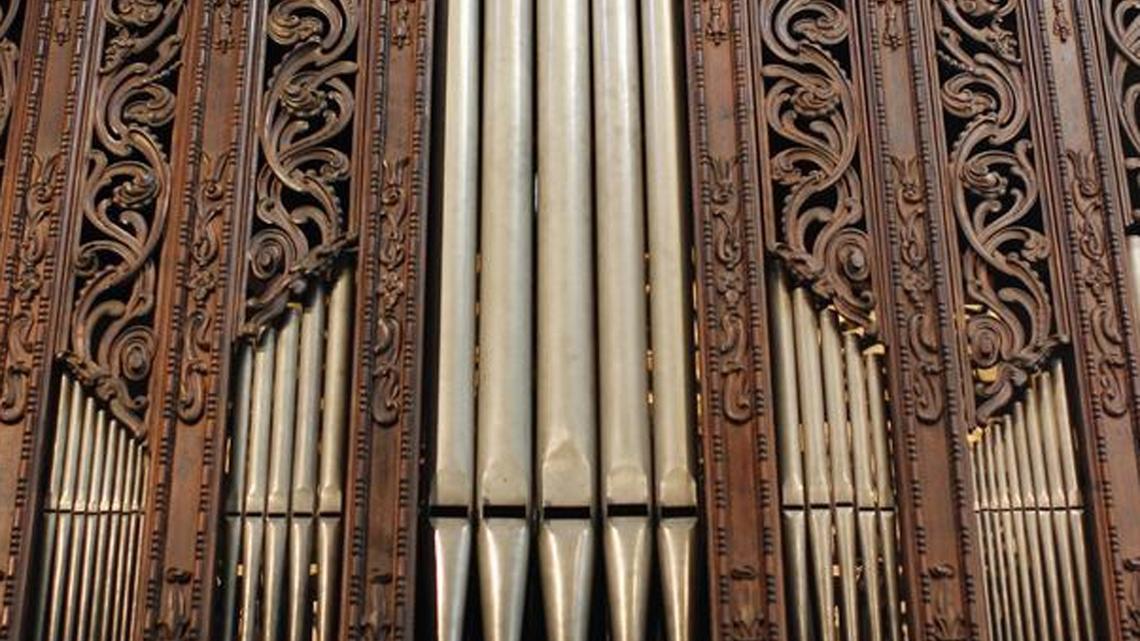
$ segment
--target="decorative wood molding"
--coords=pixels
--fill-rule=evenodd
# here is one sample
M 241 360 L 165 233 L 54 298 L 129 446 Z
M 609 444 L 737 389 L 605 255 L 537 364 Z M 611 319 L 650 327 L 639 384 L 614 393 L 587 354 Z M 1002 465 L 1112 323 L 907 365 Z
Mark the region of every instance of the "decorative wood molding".
M 879 314 L 887 355 L 902 552 L 903 576 L 908 597 L 908 629 L 914 639 L 960 640 L 975 639 L 986 629 L 983 606 L 974 586 L 980 580 L 981 564 L 973 543 L 976 538 L 964 437 L 969 425 L 963 395 L 963 381 L 971 379 L 958 355 L 964 351 L 956 324 L 953 285 L 957 277 L 946 230 L 939 175 L 928 141 L 932 112 L 922 100 L 922 88 L 927 72 L 921 63 L 925 42 L 913 3 L 874 2 L 863 21 L 867 51 L 867 83 L 873 121 L 869 150 L 881 179 L 871 182 L 880 214 L 871 226 L 882 272 Z
M 709 638 L 740 641 L 786 638 L 786 627 L 774 427 L 766 353 L 764 273 L 757 147 L 753 134 L 758 115 L 754 109 L 752 47 L 756 46 L 749 28 L 757 4 L 745 1 L 691 0 L 684 5 L 688 61 L 688 100 L 692 166 L 698 358 L 704 494 L 703 518 L 706 526 L 709 593 Z
M 357 116 L 359 153 L 354 191 L 361 208 L 356 289 L 359 297 L 355 327 L 355 345 L 364 346 L 355 366 L 348 468 L 346 577 L 340 637 L 352 639 L 396 639 L 413 637 L 418 481 L 422 379 L 426 229 L 435 1 L 431 0 L 383 0 L 372 3 L 372 13 L 361 19 L 375 29 L 361 67 L 368 71 L 365 84 L 369 92 Z
M 99 38 L 92 35 L 97 6 L 38 0 L 25 0 L 25 26 L 20 51 L 35 52 L 20 68 L 17 93 L 24 108 L 12 112 L 9 134 L 10 140 L 0 192 L 0 220 L 6 228 L 0 235 L 0 253 L 5 265 L 0 281 L 0 471 L 0 554 L 6 554 L 3 566 L 9 570 L 0 586 L 0 639 L 25 639 L 25 617 L 38 524 L 37 513 L 42 478 L 54 380 L 52 357 L 63 345 L 60 329 L 68 316 L 66 301 L 72 236 L 78 217 L 78 188 L 85 161 L 82 154 L 88 113 L 78 106 L 88 104 L 88 61 L 94 60 Z

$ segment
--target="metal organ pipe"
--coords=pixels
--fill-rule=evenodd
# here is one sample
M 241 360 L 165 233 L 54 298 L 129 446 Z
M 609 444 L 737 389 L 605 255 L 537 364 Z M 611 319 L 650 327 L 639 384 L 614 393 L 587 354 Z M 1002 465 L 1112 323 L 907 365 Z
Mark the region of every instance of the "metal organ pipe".
M 39 640 L 76 639 L 126 639 L 130 632 L 138 598 L 137 572 L 148 462 L 145 444 L 139 437 L 110 417 L 93 395 L 67 373 L 60 380 L 55 433 L 44 513 L 43 573 L 36 602 L 36 621 L 32 638 Z
M 534 209 L 534 32 L 534 0 L 506 0 L 485 4 L 483 39 L 483 84 L 480 302 L 476 458 L 476 508 L 479 512 L 477 543 L 484 638 L 488 641 L 517 641 L 521 636 L 530 537 L 528 523 L 531 501 L 533 322 L 529 312 L 532 307 L 532 240 Z
M 353 311 L 351 266 L 337 267 L 329 281 L 311 282 L 301 301 L 290 303 L 279 319 L 257 338 L 238 347 L 224 505 L 220 610 L 222 639 L 278 641 L 325 640 L 335 637 L 335 617 L 340 560 L 343 481 L 343 444 L 346 434 L 350 330 Z
M 864 350 L 855 331 L 842 331 L 840 317 L 831 309 L 818 310 L 806 288 L 794 286 L 778 266 L 769 277 L 769 310 L 775 366 L 782 514 L 792 636 L 802 641 L 838 639 L 900 639 L 901 627 L 893 490 L 885 408 L 885 397 L 876 350 Z
M 1076 481 L 1076 458 L 1064 374 L 1058 359 L 1049 368 L 1033 376 L 1022 400 L 1014 404 L 1011 413 L 972 436 L 971 448 L 979 516 L 986 585 L 985 595 L 990 607 L 991 634 L 997 639 L 1026 639 L 1048 641 L 1095 638 L 1083 524 L 1083 504 Z
M 678 9 L 670 1 L 512 0 L 485 5 L 457 2 L 447 5 L 439 214 L 439 360 L 428 520 L 432 531 L 436 635 L 442 639 L 459 639 L 469 620 L 464 609 L 473 517 L 484 640 L 521 639 L 527 590 L 540 591 L 547 638 L 586 639 L 593 622 L 607 621 L 612 639 L 644 639 L 651 629 L 647 606 L 656 582 L 663 597 L 662 635 L 672 641 L 692 639 L 697 507 L 689 265 L 686 162 Z M 590 611 L 599 553 L 604 567 L 608 617 Z M 531 517 L 536 521 L 535 585 L 527 586 Z
M 478 168 L 479 141 L 480 25 L 481 3 L 472 0 L 447 3 L 443 109 L 444 113 L 439 215 L 440 224 L 439 357 L 436 402 L 437 446 L 432 470 L 430 504 L 434 508 L 461 508 L 462 516 L 431 516 L 435 565 L 436 637 L 442 641 L 462 641 L 471 548 L 475 447 L 475 376 L 477 260 L 479 175 Z
M 646 304 L 644 173 L 642 157 L 641 88 L 638 65 L 638 32 L 637 7 L 632 2 L 593 1 L 593 74 L 595 101 L 594 120 L 596 167 L 596 220 L 598 311 L 599 417 L 602 496 L 604 515 L 603 538 L 606 578 L 611 614 L 611 631 L 614 641 L 639 641 L 645 638 L 647 601 L 650 589 L 652 455 L 650 434 L 649 379 L 646 366 L 648 310 Z M 627 513 L 610 514 L 610 507 L 638 507 Z

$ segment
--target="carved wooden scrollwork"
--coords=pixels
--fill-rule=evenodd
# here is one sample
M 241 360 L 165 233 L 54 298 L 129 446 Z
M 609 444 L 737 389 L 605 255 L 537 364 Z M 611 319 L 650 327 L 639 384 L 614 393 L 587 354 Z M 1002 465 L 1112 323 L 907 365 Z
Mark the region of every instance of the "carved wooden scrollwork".
M 765 127 L 766 186 L 774 215 L 769 217 L 767 242 L 770 250 L 783 259 L 790 272 L 832 303 L 847 317 L 857 321 L 869 331 L 875 331 L 869 238 L 867 234 L 864 187 L 859 168 L 862 118 L 848 63 L 853 45 L 852 21 L 843 2 L 827 0 L 798 0 L 758 3 L 764 96 L 758 108 Z
M 179 56 L 183 42 L 183 1 L 163 3 L 152 0 L 124 0 L 105 4 L 106 34 L 93 101 L 92 136 L 79 203 L 83 216 L 73 263 L 76 279 L 69 352 L 63 356 L 77 378 L 106 404 L 119 420 L 139 432 L 148 407 L 148 386 L 157 342 L 151 322 L 155 304 L 158 263 L 170 200 L 170 168 L 168 154 L 171 141 Z
M 1109 46 L 1108 54 L 1111 85 L 1115 100 L 1112 106 L 1116 111 L 1123 156 L 1121 165 L 1127 176 L 1132 221 L 1140 221 L 1140 83 L 1136 79 L 1136 74 L 1140 67 L 1140 6 L 1125 0 L 1101 0 L 1101 6 L 1104 29 Z
M 942 114 L 949 147 L 946 171 L 948 203 L 956 220 L 963 253 L 963 276 L 968 314 L 964 324 L 971 364 L 975 371 L 976 419 L 984 423 L 1009 400 L 1060 340 L 1054 321 L 1053 294 L 1050 287 L 1051 245 L 1045 229 L 1037 155 L 1029 124 L 1033 103 L 1025 74 L 1021 42 L 1011 23 L 1016 23 L 1018 5 L 1008 2 L 965 3 L 941 0 L 935 14 Z
M 22 0 L 10 0 L 0 6 L 0 149 L 3 149 L 3 144 L 7 137 L 8 124 L 16 97 L 17 64 L 19 57 L 20 20 Z
M 355 239 L 346 212 L 350 174 L 351 126 L 355 106 L 354 81 L 357 64 L 354 58 L 359 9 L 355 0 L 308 2 L 299 0 L 281 0 L 269 6 L 266 29 L 271 51 L 268 67 L 273 71 L 265 89 L 259 126 L 260 156 L 254 225 L 249 242 L 246 332 L 257 332 L 283 309 L 290 297 L 305 291 L 307 278 L 329 266 Z

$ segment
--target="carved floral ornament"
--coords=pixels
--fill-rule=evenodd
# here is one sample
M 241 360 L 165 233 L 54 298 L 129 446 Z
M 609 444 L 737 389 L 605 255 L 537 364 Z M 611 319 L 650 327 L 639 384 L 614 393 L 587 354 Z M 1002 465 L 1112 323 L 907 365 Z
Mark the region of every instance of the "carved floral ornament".
M 976 383 L 977 419 L 982 424 L 998 414 L 1059 343 L 1049 282 L 1054 260 L 1046 234 L 1035 147 L 1029 127 L 1032 106 L 1017 34 L 1003 25 L 1017 22 L 1009 15 L 1018 9 L 1015 4 L 976 3 L 969 6 L 943 0 L 936 15 L 941 83 L 940 99 L 950 144 L 945 172 L 951 194 L 948 204 L 956 220 L 963 257 L 963 272 L 967 309 L 965 332 Z
M 257 334 L 284 309 L 289 299 L 304 292 L 309 278 L 324 272 L 356 242 L 352 221 L 347 219 L 351 144 L 342 139 L 350 129 L 356 102 L 353 85 L 358 65 L 354 58 L 360 7 L 356 1 L 305 2 L 285 0 L 270 6 L 266 31 L 271 44 L 286 48 L 274 65 L 263 95 L 259 136 L 261 157 L 256 186 L 256 218 L 248 249 L 249 273 L 246 334 Z
M 782 260 L 791 275 L 872 334 L 876 332 L 869 242 L 864 204 L 865 193 L 859 168 L 862 120 L 845 60 L 851 46 L 851 22 L 843 3 L 815 0 L 762 3 L 758 9 L 763 60 L 764 96 L 759 110 L 767 130 L 768 148 L 764 173 L 776 213 L 769 222 L 769 249 Z
M 106 39 L 94 94 L 93 143 L 87 154 L 86 173 L 79 200 L 83 218 L 74 260 L 76 279 L 69 352 L 62 356 L 78 380 L 98 396 L 119 420 L 139 433 L 148 407 L 148 385 L 157 342 L 153 325 L 160 252 L 170 203 L 170 167 L 168 155 L 172 134 L 169 127 L 174 116 L 178 64 L 183 40 L 183 2 L 137 1 L 110 3 L 105 11 Z

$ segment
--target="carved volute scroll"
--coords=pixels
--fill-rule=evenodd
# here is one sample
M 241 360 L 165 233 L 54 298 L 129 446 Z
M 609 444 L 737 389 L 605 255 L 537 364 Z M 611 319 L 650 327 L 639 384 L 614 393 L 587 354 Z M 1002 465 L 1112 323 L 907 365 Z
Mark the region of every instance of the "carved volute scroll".
M 1109 87 L 1113 99 L 1111 113 L 1116 123 L 1118 152 L 1121 161 L 1115 169 L 1127 191 L 1130 224 L 1140 222 L 1140 75 L 1140 5 L 1122 0 L 1102 0 L 1097 3 L 1103 28 L 1102 35 L 1108 64 L 1104 72 L 1109 79 Z
M 965 332 L 970 363 L 975 372 L 975 419 L 984 424 L 1008 403 L 1063 337 L 1054 314 L 1059 292 L 1054 285 L 1056 258 L 1049 227 L 1041 166 L 1045 146 L 1035 133 L 1034 100 L 1026 60 L 1031 50 L 1022 30 L 1024 9 L 1014 2 L 967 3 L 941 0 L 930 5 L 930 32 L 936 34 L 936 61 L 932 73 L 945 139 L 944 189 L 946 204 L 957 227 L 958 246 L 962 254 L 962 286 L 966 308 Z
M 863 106 L 858 80 L 859 34 L 848 2 L 830 0 L 755 2 L 759 32 L 754 38 L 754 55 L 758 56 L 757 115 L 761 124 L 761 178 L 766 204 L 765 226 L 767 247 L 785 263 L 791 274 L 870 333 L 875 333 L 870 240 L 867 230 L 867 178 L 861 165 L 865 140 Z
M 0 6 L 0 149 L 6 149 L 8 126 L 14 104 L 17 98 L 17 67 L 20 57 L 19 43 L 21 38 L 23 22 L 23 0 L 9 0 Z
M 63 357 L 79 382 L 93 391 L 119 420 L 141 434 L 150 403 L 148 393 L 157 340 L 153 323 L 161 246 L 166 230 L 171 194 L 170 157 L 184 24 L 182 0 L 166 3 L 139 0 L 108 3 L 103 15 L 104 43 L 98 62 L 92 104 L 90 143 L 78 205 L 84 213 L 73 260 L 75 297 L 72 313 L 69 350 Z
M 351 184 L 352 128 L 357 98 L 355 94 L 356 58 L 360 3 L 352 0 L 315 2 L 284 0 L 270 3 L 265 22 L 266 79 L 261 98 L 258 127 L 260 153 L 256 186 L 255 217 L 248 244 L 247 306 L 246 333 L 257 333 L 282 310 L 290 298 L 303 292 L 308 278 L 331 267 L 332 262 L 355 243 L 354 223 L 349 220 L 349 193 Z

